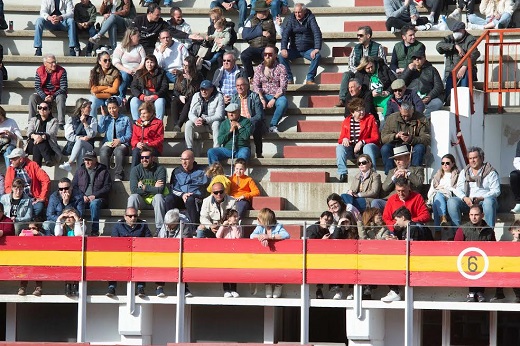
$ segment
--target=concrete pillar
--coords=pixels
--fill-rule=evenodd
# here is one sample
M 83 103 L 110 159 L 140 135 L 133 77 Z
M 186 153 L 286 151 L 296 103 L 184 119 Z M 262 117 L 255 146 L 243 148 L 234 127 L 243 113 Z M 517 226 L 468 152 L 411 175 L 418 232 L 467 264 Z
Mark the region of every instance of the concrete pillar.
M 276 307 L 270 306 L 264 306 L 264 344 L 274 344 L 276 340 L 276 327 L 275 329 L 276 323 Z
M 129 312 L 127 306 L 123 305 L 119 305 L 119 332 L 121 336 L 121 341 L 123 344 L 134 345 L 144 345 L 151 344 L 152 340 L 151 337 L 152 333 L 153 313 L 153 305 L 149 304 L 144 305 L 142 304 L 135 304 L 133 312 Z
M 6 341 L 16 341 L 16 318 L 17 312 L 16 307 L 16 303 L 7 303 L 6 306 Z
M 384 346 L 385 322 L 385 309 L 365 309 L 361 310 L 361 316 L 358 317 L 354 309 L 346 309 L 346 323 L 347 337 L 349 340 L 349 345 L 361 345 Z

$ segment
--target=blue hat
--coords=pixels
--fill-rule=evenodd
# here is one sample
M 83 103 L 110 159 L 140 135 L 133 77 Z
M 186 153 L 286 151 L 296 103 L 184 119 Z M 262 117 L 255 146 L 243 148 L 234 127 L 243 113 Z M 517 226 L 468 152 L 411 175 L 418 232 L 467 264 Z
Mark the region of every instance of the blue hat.
M 213 87 L 213 83 L 212 85 L 211 81 L 207 80 L 203 80 L 200 85 L 200 89 L 208 89 Z

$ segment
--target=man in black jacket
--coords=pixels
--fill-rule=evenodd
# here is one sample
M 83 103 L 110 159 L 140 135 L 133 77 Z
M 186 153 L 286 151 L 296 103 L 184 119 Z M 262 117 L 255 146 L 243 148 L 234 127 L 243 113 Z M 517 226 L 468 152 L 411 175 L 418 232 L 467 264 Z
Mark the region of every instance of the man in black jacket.
M 348 89 L 348 94 L 347 92 L 345 103 L 347 106 L 345 106 L 345 112 L 344 116 L 346 117 L 351 114 L 348 108 L 348 104 L 352 99 L 356 98 L 360 98 L 364 100 L 365 108 L 365 114 L 372 114 L 375 118 L 379 124 L 379 119 L 377 111 L 374 105 L 372 93 L 367 86 L 363 85 L 357 78 L 353 78 L 349 80 Z
M 87 151 L 84 156 L 84 163 L 79 167 L 74 176 L 72 183 L 72 187 L 83 194 L 85 206 L 91 210 L 91 221 L 92 225 L 91 230 L 91 236 L 99 236 L 99 215 L 100 209 L 107 206 L 108 197 L 112 184 L 110 174 L 106 166 L 98 162 L 96 154 L 94 151 Z
M 282 34 L 281 45 L 281 49 L 279 57 L 280 62 L 286 67 L 288 75 L 289 84 L 293 84 L 293 77 L 289 62 L 297 58 L 303 57 L 311 62 L 306 78 L 305 84 L 315 84 L 314 80 L 316 76 L 321 56 L 320 52 L 322 44 L 322 34 L 315 17 L 310 10 L 307 9 L 305 5 L 301 3 L 295 4 L 293 13 L 288 17 Z

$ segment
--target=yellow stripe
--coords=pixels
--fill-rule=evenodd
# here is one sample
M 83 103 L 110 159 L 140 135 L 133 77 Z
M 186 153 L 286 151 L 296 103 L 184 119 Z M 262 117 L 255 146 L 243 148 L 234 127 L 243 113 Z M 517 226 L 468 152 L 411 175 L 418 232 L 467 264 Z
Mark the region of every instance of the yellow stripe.
M 221 268 L 238 269 L 242 268 L 259 269 L 301 269 L 303 265 L 301 254 L 258 254 L 236 253 L 186 253 L 183 257 L 183 267 L 188 268 Z
M 392 271 L 406 270 L 406 255 L 358 255 L 358 269 L 361 270 L 394 270 Z
M 410 270 L 416 272 L 458 272 L 457 261 L 458 256 L 412 256 L 410 263 Z M 518 268 L 520 267 L 520 257 L 501 257 L 495 256 L 493 257 L 489 257 L 489 265 L 488 272 L 496 272 L 511 273 L 518 272 Z M 477 256 L 476 262 L 475 262 L 478 268 L 476 272 L 480 272 L 480 268 L 484 268 L 484 262 L 481 256 Z M 463 269 L 467 272 L 469 272 L 468 267 L 468 256 L 464 256 L 461 263 Z
M 178 268 L 179 262 L 179 253 L 163 253 L 159 252 L 155 253 L 133 252 L 132 255 L 132 261 L 133 267 L 137 267 L 141 268 L 145 267 L 166 268 Z
M 85 252 L 85 265 L 92 267 L 131 267 L 132 263 L 132 252 L 96 252 Z
M 307 255 L 307 269 L 324 269 L 347 270 L 351 269 L 355 270 L 357 266 L 357 255 L 353 254 L 315 254 L 311 255 Z
M 14 251 L 8 250 L 6 251 L 0 251 L 0 262 L 2 266 L 57 266 L 72 267 L 81 266 L 81 251 L 22 251 L 18 250 Z

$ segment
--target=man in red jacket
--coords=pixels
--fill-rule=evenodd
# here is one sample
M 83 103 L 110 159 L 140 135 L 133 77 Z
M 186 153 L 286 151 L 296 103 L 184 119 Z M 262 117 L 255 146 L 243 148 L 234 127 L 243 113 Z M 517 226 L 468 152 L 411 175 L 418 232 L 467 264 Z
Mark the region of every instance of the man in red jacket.
M 33 204 L 34 216 L 45 216 L 44 209 L 49 193 L 50 179 L 46 172 L 35 162 L 26 157 L 24 150 L 20 148 L 17 148 L 12 151 L 8 157 L 10 161 L 10 166 L 6 169 L 5 183 L 5 193 L 7 194 L 11 193 L 12 187 L 12 183 L 15 178 L 19 178 L 23 180 L 25 184 L 23 191 L 33 199 L 32 204 Z
M 406 178 L 401 176 L 395 180 L 395 194 L 389 197 L 383 212 L 383 219 L 385 223 L 390 230 L 393 230 L 394 220 L 392 216 L 397 209 L 404 206 L 411 212 L 411 219 L 413 222 L 426 223 L 431 220 L 430 214 L 421 195 L 417 192 L 411 191 L 409 182 Z

